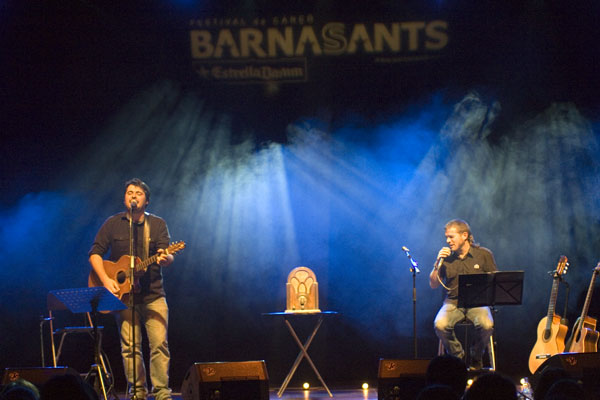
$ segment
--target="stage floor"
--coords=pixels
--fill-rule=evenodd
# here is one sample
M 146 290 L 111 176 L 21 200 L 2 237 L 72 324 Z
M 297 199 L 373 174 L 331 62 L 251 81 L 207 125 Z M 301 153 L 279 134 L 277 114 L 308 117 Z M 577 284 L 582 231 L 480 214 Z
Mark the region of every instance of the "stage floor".
M 270 400 L 282 399 L 289 400 L 305 400 L 303 399 L 319 400 L 332 399 L 324 389 L 313 389 L 306 391 L 299 389 L 290 389 L 285 391 L 281 398 L 277 397 L 277 390 L 270 390 Z M 377 400 L 377 390 L 375 389 L 364 390 L 360 389 L 350 390 L 334 390 L 330 389 L 335 399 L 354 400 Z
M 322 400 L 331 399 L 326 391 L 321 388 L 314 388 L 309 390 L 305 390 L 292 388 L 286 390 L 281 397 L 277 396 L 278 387 L 269 391 L 269 399 L 272 400 Z M 372 388 L 367 390 L 359 389 L 349 390 L 351 389 L 344 389 L 332 390 L 330 387 L 334 399 L 351 400 L 377 400 L 377 389 Z M 173 393 L 173 400 L 182 400 L 181 393 Z M 119 396 L 119 400 L 126 400 L 127 398 L 122 392 Z M 149 397 L 151 400 L 153 397 Z

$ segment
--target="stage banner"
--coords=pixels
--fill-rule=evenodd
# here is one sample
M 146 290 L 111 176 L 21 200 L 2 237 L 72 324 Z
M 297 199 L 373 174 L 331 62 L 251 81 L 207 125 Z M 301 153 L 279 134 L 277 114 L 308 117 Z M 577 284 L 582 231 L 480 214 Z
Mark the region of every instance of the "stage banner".
M 447 54 L 451 41 L 451 27 L 449 21 L 439 13 L 414 13 L 379 12 L 362 15 L 326 12 L 321 13 L 317 10 L 274 13 L 255 11 L 251 13 L 234 12 L 223 15 L 203 13 L 188 20 L 189 46 L 192 69 L 201 81 L 231 83 L 304 82 L 319 80 L 326 74 L 359 69 L 363 70 L 418 63 L 425 63 L 442 58 Z

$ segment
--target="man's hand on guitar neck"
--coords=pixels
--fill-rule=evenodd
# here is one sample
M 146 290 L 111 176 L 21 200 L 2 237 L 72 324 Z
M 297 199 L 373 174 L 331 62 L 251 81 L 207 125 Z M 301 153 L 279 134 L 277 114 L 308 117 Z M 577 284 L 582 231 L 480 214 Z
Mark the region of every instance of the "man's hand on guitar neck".
M 157 252 L 157 260 L 156 262 L 162 267 L 166 267 L 170 265 L 173 261 L 174 259 L 173 255 L 168 253 L 163 249 L 158 249 Z

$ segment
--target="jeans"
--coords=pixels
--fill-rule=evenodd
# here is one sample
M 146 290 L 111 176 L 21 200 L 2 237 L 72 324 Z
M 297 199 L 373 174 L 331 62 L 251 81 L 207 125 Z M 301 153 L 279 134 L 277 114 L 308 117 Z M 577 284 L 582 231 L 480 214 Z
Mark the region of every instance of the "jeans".
M 147 398 L 148 390 L 146 379 L 146 370 L 142 354 L 141 346 L 142 336 L 141 327 L 143 322 L 149 342 L 150 368 L 150 377 L 153 389 L 152 390 L 156 400 L 162 400 L 171 399 L 171 390 L 168 383 L 170 356 L 167 337 L 168 317 L 168 306 L 165 298 L 161 297 L 147 304 L 140 304 L 135 306 L 135 360 L 136 372 L 135 393 L 138 398 L 143 399 Z M 131 320 L 132 313 L 130 308 L 117 312 L 117 323 L 120 328 L 121 344 L 121 349 L 128 386 L 128 392 L 131 396 L 134 392 L 133 371 L 133 354 Z
M 434 328 L 437 336 L 442 342 L 447 353 L 463 359 L 465 355 L 464 350 L 460 342 L 455 336 L 454 326 L 465 318 L 472 322 L 476 330 L 477 334 L 470 350 L 472 359 L 477 361 L 481 361 L 485 349 L 490 337 L 493 332 L 494 322 L 489 307 L 459 308 L 454 304 L 447 302 L 441 307 L 436 316 L 434 322 Z

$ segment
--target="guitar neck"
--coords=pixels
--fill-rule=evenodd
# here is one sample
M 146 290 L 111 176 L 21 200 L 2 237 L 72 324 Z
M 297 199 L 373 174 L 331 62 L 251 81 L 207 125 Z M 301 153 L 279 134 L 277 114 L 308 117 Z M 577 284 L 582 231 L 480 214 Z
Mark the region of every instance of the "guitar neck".
M 598 274 L 598 268 L 597 266 L 593 273 L 588 290 L 582 311 L 582 313 L 580 319 L 583 322 L 586 318 L 588 313 L 595 282 L 596 278 Z
M 558 288 L 558 284 L 559 278 L 554 278 L 553 283 L 550 299 L 547 316 L 546 327 L 547 330 L 550 330 L 552 325 L 553 319 L 555 312 L 555 308 L 557 297 Z
M 135 265 L 136 272 L 146 271 L 149 265 L 155 263 L 158 258 L 159 254 L 156 254 L 146 259 Z
M 146 259 L 135 265 L 136 272 L 145 272 L 150 264 L 156 263 L 156 262 L 161 253 L 157 253 L 152 256 Z M 181 241 L 173 243 L 165 249 L 163 254 L 167 254 L 167 255 L 171 254 L 173 255 L 185 248 L 185 242 Z

